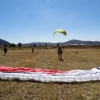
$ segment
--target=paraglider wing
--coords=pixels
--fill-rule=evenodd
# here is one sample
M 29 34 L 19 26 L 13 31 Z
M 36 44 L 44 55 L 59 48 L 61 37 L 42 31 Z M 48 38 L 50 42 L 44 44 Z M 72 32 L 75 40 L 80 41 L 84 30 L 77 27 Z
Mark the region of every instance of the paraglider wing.
M 66 31 L 62 29 L 60 29 L 56 30 L 53 34 L 54 36 L 57 32 L 61 33 L 66 36 L 67 34 L 67 32 Z

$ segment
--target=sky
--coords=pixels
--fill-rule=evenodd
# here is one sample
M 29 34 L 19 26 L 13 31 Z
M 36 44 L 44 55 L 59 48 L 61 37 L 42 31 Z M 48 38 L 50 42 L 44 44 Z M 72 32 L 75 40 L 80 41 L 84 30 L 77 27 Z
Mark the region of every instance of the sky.
M 41 42 L 49 42 L 53 43 L 60 42 L 65 42 L 74 39 L 87 41 L 100 41 L 100 0 L 0 0 L 0 39 L 2 39 L 8 41 L 8 42 L 18 44 L 19 42 L 22 43 Z M 52 33 L 58 29 L 63 29 L 67 32 L 67 36 L 62 35 L 64 34 L 56 33 L 56 35 L 54 37 Z

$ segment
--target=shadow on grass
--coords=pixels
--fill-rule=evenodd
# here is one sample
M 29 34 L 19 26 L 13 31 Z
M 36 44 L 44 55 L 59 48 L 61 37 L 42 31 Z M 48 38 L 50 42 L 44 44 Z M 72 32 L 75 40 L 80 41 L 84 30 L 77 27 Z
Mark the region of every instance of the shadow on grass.
M 7 79 L 6 80 L 4 79 L 0 79 L 0 82 L 22 82 L 20 83 L 29 82 L 39 83 L 50 84 L 57 84 L 61 85 L 65 84 L 69 84 L 73 85 L 80 84 L 92 83 L 96 83 L 100 82 L 100 80 L 93 81 L 79 82 L 43 82 L 32 80 L 23 80 L 15 79 L 11 80 Z

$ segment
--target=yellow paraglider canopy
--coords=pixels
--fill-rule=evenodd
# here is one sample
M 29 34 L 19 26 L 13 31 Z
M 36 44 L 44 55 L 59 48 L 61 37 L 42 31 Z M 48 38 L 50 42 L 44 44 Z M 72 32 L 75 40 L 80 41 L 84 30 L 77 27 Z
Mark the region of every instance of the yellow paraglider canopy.
M 66 36 L 67 34 L 67 32 L 66 31 L 62 29 L 60 29 L 56 30 L 53 34 L 54 36 L 57 32 L 61 33 Z

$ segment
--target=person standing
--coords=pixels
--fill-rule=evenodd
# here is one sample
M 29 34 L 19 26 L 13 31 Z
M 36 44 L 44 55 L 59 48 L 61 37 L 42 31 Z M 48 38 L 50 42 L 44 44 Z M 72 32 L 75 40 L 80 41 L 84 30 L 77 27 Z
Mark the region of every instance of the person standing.
M 32 47 L 32 53 L 34 53 L 34 47 Z
M 61 47 L 58 47 L 58 58 L 60 61 L 64 61 L 62 59 L 62 54 L 63 52 Z
M 4 47 L 4 57 L 6 54 L 8 49 L 6 48 L 8 47 Z

